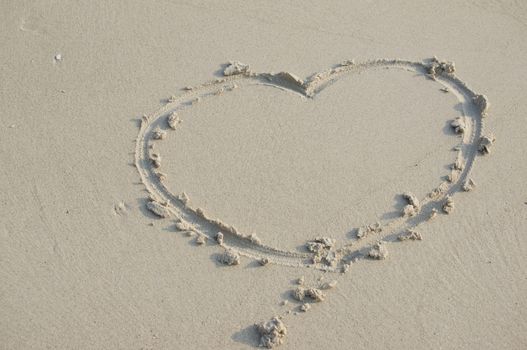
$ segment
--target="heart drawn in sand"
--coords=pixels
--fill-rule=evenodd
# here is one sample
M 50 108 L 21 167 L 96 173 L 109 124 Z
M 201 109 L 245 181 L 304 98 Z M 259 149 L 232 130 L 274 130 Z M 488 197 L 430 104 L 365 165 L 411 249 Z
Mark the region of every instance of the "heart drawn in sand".
M 487 113 L 488 103 L 486 97 L 475 93 L 455 75 L 453 64 L 435 59 L 420 62 L 380 59 L 359 63 L 347 61 L 326 71 L 314 75 L 304 81 L 289 73 L 253 73 L 247 65 L 236 62 L 229 64 L 224 71 L 225 77 L 193 87 L 187 88 L 185 93 L 177 97 L 171 97 L 161 109 L 143 118 L 136 145 L 135 160 L 142 180 L 150 195 L 146 207 L 158 217 L 175 219 L 175 229 L 195 237 L 197 245 L 208 241 L 215 242 L 223 249 L 218 261 L 227 265 L 239 264 L 241 255 L 254 259 L 263 264 L 271 263 L 293 266 L 313 267 L 323 270 L 346 270 L 352 260 L 361 257 L 382 259 L 387 255 L 382 242 L 422 238 L 415 228 L 440 213 L 449 213 L 454 209 L 453 197 L 457 192 L 471 190 L 475 185 L 470 175 L 477 153 L 488 153 L 494 140 L 492 136 L 483 136 L 482 122 Z M 306 252 L 288 251 L 269 246 L 254 235 L 246 235 L 219 219 L 210 217 L 203 209 L 192 207 L 186 193 L 174 194 L 163 184 L 167 176 L 162 170 L 163 160 L 153 145 L 171 135 L 171 131 L 182 128 L 180 114 L 207 99 L 218 98 L 238 88 L 243 89 L 250 85 L 270 86 L 298 94 L 306 98 L 312 98 L 330 84 L 345 76 L 373 69 L 398 69 L 436 81 L 444 91 L 453 93 L 462 107 L 462 116 L 452 121 L 451 128 L 462 137 L 449 177 L 438 185 L 424 198 L 418 198 L 410 192 L 402 194 L 406 204 L 398 217 L 358 228 L 353 239 L 340 245 L 331 237 L 318 237 L 306 242 Z

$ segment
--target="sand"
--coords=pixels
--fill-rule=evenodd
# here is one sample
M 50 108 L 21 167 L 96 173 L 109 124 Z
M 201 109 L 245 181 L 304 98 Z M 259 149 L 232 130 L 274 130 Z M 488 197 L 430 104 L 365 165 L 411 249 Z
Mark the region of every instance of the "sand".
M 0 67 L 2 71 L 0 149 L 2 200 L 0 266 L 1 344 L 6 349 L 76 348 L 97 349 L 243 349 L 261 346 L 284 349 L 367 348 L 524 349 L 527 345 L 527 241 L 527 158 L 525 81 L 527 54 L 527 7 L 521 2 L 484 1 L 411 3 L 245 3 L 219 4 L 179 2 L 153 4 L 96 2 L 77 4 L 11 2 L 0 5 L 2 19 Z

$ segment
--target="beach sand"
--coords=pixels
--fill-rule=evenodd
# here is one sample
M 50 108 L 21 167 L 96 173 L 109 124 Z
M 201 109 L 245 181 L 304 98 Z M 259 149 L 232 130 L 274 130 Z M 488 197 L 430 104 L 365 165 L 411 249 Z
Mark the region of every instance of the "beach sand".
M 124 3 L 96 1 L 84 4 L 64 2 L 6 2 L 1 5 L 0 175 L 0 264 L 0 349 L 243 349 L 276 345 L 283 349 L 483 349 L 527 347 L 527 142 L 526 136 L 527 8 L 522 2 L 484 1 L 407 3 L 233 2 L 229 3 L 187 2 Z

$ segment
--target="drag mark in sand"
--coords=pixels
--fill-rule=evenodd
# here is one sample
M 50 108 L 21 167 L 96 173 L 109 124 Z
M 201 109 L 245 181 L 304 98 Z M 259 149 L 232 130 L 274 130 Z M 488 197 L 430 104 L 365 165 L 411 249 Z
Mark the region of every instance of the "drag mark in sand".
M 186 87 L 183 95 L 170 97 L 165 105 L 156 112 L 143 116 L 136 142 L 135 164 L 149 197 L 145 207 L 160 219 L 173 219 L 175 230 L 194 238 L 197 246 L 215 244 L 222 250 L 217 259 L 218 263 L 229 266 L 239 265 L 243 256 L 252 259 L 260 266 L 274 264 L 297 267 L 313 268 L 321 271 L 346 273 L 353 264 L 362 259 L 383 260 L 389 258 L 388 247 L 395 242 L 419 241 L 423 238 L 416 228 L 441 214 L 451 214 L 454 210 L 454 196 L 459 193 L 472 191 L 476 184 L 470 175 L 478 154 L 485 155 L 490 153 L 495 140 L 492 134 L 484 132 L 483 121 L 488 115 L 489 103 L 487 97 L 476 93 L 456 75 L 454 64 L 433 58 L 418 62 L 396 59 L 378 59 L 359 63 L 349 60 L 303 80 L 288 72 L 272 73 L 254 73 L 247 64 L 232 61 L 224 70 L 224 77 L 200 85 Z M 454 94 L 462 107 L 460 116 L 450 122 L 450 127 L 461 140 L 454 150 L 456 155 L 447 178 L 436 186 L 423 198 L 418 198 L 409 191 L 401 195 L 406 204 L 398 217 L 356 228 L 354 237 L 340 244 L 335 239 L 328 237 L 317 237 L 305 242 L 305 252 L 279 249 L 265 244 L 254 234 L 248 235 L 217 218 L 210 217 L 204 209 L 192 206 L 190 198 L 183 192 L 179 194 L 173 193 L 163 184 L 168 175 L 159 170 L 162 166 L 161 155 L 155 151 L 155 143 L 162 141 L 184 127 L 184 112 L 199 103 L 206 103 L 208 99 L 219 98 L 237 88 L 249 88 L 255 85 L 277 88 L 296 97 L 310 99 L 342 77 L 374 69 L 396 69 L 411 72 L 440 85 L 440 92 Z M 336 280 L 314 287 L 305 287 L 303 279 L 299 280 L 299 286 L 292 291 L 291 297 L 301 304 L 293 314 L 306 312 L 315 304 L 326 299 L 326 290 L 336 287 Z M 287 331 L 282 319 L 292 313 L 292 308 L 287 313 L 255 326 L 261 339 L 259 345 L 270 348 L 282 344 Z

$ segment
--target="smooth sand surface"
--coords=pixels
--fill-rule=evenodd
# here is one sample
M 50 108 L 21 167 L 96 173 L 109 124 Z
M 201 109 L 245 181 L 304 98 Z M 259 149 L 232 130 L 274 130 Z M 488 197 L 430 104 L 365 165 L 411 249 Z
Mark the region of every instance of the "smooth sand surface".
M 0 207 L 0 349 L 250 349 L 259 345 L 263 332 L 252 325 L 280 315 L 287 329 L 281 349 L 523 349 L 527 347 L 527 140 L 526 136 L 527 6 L 521 1 L 434 1 L 423 3 L 323 2 L 157 2 L 153 3 L 75 2 L 13 2 L 0 3 L 0 107 Z M 491 104 L 480 134 L 496 136 L 489 155 L 478 154 L 469 172 L 477 186 L 471 192 L 454 191 L 454 210 L 447 216 L 442 211 L 443 197 L 435 220 L 420 220 L 435 206 L 426 207 L 413 220 L 422 239 L 400 241 L 382 232 L 357 241 L 357 227 L 400 219 L 406 191 L 422 200 L 449 175 L 458 153 L 452 149 L 478 132 L 457 136 L 449 123 L 459 116 L 480 120 L 447 79 L 431 80 L 419 71 L 376 67 L 340 77 L 310 97 L 298 90 L 288 90 L 272 79 L 232 76 L 238 88 L 200 99 L 177 113 L 182 122 L 172 131 L 159 111 L 181 105 L 181 95 L 193 98 L 209 88 L 182 89 L 223 78 L 223 70 L 231 59 L 247 63 L 254 74 L 287 71 L 303 80 L 353 58 L 356 63 L 391 57 L 420 63 L 433 56 L 455 62 L 455 75 L 476 92 L 487 96 Z M 187 193 L 189 208 L 203 208 L 207 216 L 237 227 L 239 237 L 226 231 L 218 245 L 210 224 L 175 202 L 166 207 L 170 217 L 163 220 L 147 209 L 148 200 L 166 198 L 145 175 L 160 170 L 167 176 L 163 183 L 169 194 Z M 335 238 L 337 248 L 352 243 L 334 265 L 310 262 L 304 244 L 318 236 Z M 300 303 L 292 293 L 303 275 L 303 287 L 325 289 L 323 303 L 308 297 Z M 380 260 L 366 258 L 377 238 L 385 237 L 388 256 Z M 176 215 L 194 225 L 192 234 L 176 230 Z M 149 140 L 156 122 L 168 132 L 163 140 Z M 161 154 L 161 167 L 156 170 L 142 152 Z M 344 274 L 338 272 L 354 257 L 360 257 Z M 231 248 L 236 259 L 225 259 L 224 248 Z M 299 310 L 305 301 L 312 303 L 306 312 Z M 441 91 L 442 83 L 452 86 L 448 92 Z M 232 85 L 215 81 L 213 88 Z M 262 242 L 247 238 L 254 232 Z

